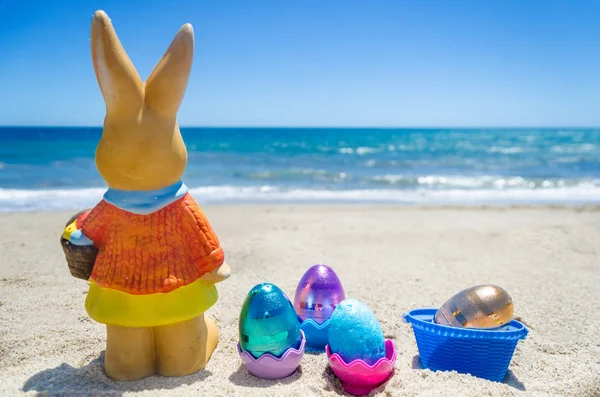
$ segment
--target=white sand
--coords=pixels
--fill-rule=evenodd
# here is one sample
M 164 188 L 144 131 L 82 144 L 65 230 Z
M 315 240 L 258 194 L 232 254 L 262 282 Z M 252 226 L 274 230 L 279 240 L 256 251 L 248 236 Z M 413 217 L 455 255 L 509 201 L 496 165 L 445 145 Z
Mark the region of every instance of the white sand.
M 210 311 L 221 331 L 220 344 L 204 372 L 181 378 L 152 377 L 141 381 L 120 384 L 107 379 L 102 370 L 105 328 L 89 319 L 83 306 L 88 283 L 70 276 L 58 239 L 69 213 L 0 214 L 0 395 L 36 394 L 171 395 L 248 395 L 297 396 L 343 394 L 339 383 L 328 369 L 326 356 L 305 355 L 299 372 L 281 381 L 263 381 L 250 376 L 242 366 L 236 352 L 238 313 L 246 293 L 256 283 L 268 281 L 279 285 L 291 298 L 302 274 L 311 265 L 322 261 L 333 267 L 341 278 L 348 296 L 364 301 L 379 318 L 386 336 L 393 339 L 398 350 L 395 375 L 385 386 L 375 391 L 380 395 L 407 396 L 555 395 L 600 396 L 600 212 L 594 209 L 580 211 L 569 209 L 437 209 L 346 206 L 250 207 L 210 207 L 205 209 L 222 242 L 234 275 L 219 286 L 220 300 Z M 411 327 L 401 321 L 402 312 L 419 307 L 436 307 L 462 288 L 489 282 L 505 287 L 516 303 L 516 314 L 531 326 L 528 338 L 519 344 L 504 384 L 455 373 L 436 373 L 418 368 L 418 354 Z

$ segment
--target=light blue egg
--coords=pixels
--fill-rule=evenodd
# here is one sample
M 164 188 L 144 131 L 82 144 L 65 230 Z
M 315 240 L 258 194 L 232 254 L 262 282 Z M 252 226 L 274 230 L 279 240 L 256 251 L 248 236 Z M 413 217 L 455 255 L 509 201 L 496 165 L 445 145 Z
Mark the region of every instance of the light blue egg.
M 347 299 L 338 304 L 331 317 L 328 336 L 330 349 L 332 353 L 337 353 L 347 363 L 360 358 L 370 365 L 374 364 L 381 358 L 385 356 L 385 345 L 383 331 L 378 321 L 368 307 L 358 300 L 352 299 Z

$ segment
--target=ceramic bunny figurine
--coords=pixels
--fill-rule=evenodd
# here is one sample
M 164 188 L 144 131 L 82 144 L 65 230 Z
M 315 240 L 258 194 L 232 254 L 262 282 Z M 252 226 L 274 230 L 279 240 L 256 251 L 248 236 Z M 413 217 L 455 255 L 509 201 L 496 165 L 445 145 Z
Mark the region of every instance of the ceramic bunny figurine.
M 227 278 L 231 274 L 218 239 L 201 209 L 188 192 L 181 179 L 187 160 L 187 152 L 176 121 L 176 114 L 183 98 L 192 64 L 194 41 L 192 25 L 186 24 L 180 29 L 170 46 L 144 84 L 141 80 L 119 41 L 108 16 L 101 10 L 93 15 L 91 34 L 92 57 L 96 76 L 106 104 L 106 114 L 103 132 L 96 153 L 97 168 L 109 187 L 101 202 L 92 209 L 75 216 L 65 230 L 62 237 L 65 254 L 81 249 L 91 254 L 91 273 L 73 274 L 83 278 L 89 277 L 90 287 L 85 306 L 90 318 L 107 325 L 107 344 L 105 358 L 105 373 L 114 380 L 135 380 L 155 374 L 167 376 L 183 376 L 204 368 L 218 342 L 218 331 L 215 323 L 203 313 L 217 301 L 218 294 L 214 284 Z

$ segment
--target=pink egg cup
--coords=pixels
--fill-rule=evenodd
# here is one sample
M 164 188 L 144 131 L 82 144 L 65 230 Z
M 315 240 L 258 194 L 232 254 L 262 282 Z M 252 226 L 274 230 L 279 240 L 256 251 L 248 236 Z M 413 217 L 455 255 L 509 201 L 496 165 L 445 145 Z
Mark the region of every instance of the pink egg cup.
M 394 363 L 396 359 L 396 350 L 392 341 L 388 339 L 385 343 L 386 354 L 373 365 L 368 365 L 364 360 L 356 359 L 349 363 L 345 363 L 343 359 L 336 353 L 332 354 L 329 345 L 325 347 L 330 366 L 335 374 L 340 380 L 345 391 L 351 394 L 360 396 L 369 394 L 370 391 L 386 382 L 392 377 L 394 369 Z

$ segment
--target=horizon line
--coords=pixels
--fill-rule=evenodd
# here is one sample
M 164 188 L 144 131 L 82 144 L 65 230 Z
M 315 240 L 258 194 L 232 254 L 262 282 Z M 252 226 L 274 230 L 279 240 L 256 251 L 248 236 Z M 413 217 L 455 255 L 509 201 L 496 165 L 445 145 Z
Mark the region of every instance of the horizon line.
M 355 126 L 312 126 L 308 125 L 300 126 L 267 126 L 245 125 L 218 125 L 214 126 L 208 125 L 179 125 L 179 129 L 275 129 L 421 129 L 425 130 L 430 129 L 521 129 L 600 129 L 600 126 L 586 126 L 566 125 L 546 126 L 524 125 L 520 126 L 516 125 L 509 125 L 503 126 L 499 125 L 493 126 L 478 125 L 469 126 L 451 125 L 429 126 L 377 126 L 373 125 Z M 6 125 L 0 124 L 0 129 L 13 128 L 95 128 L 102 129 L 103 125 Z

